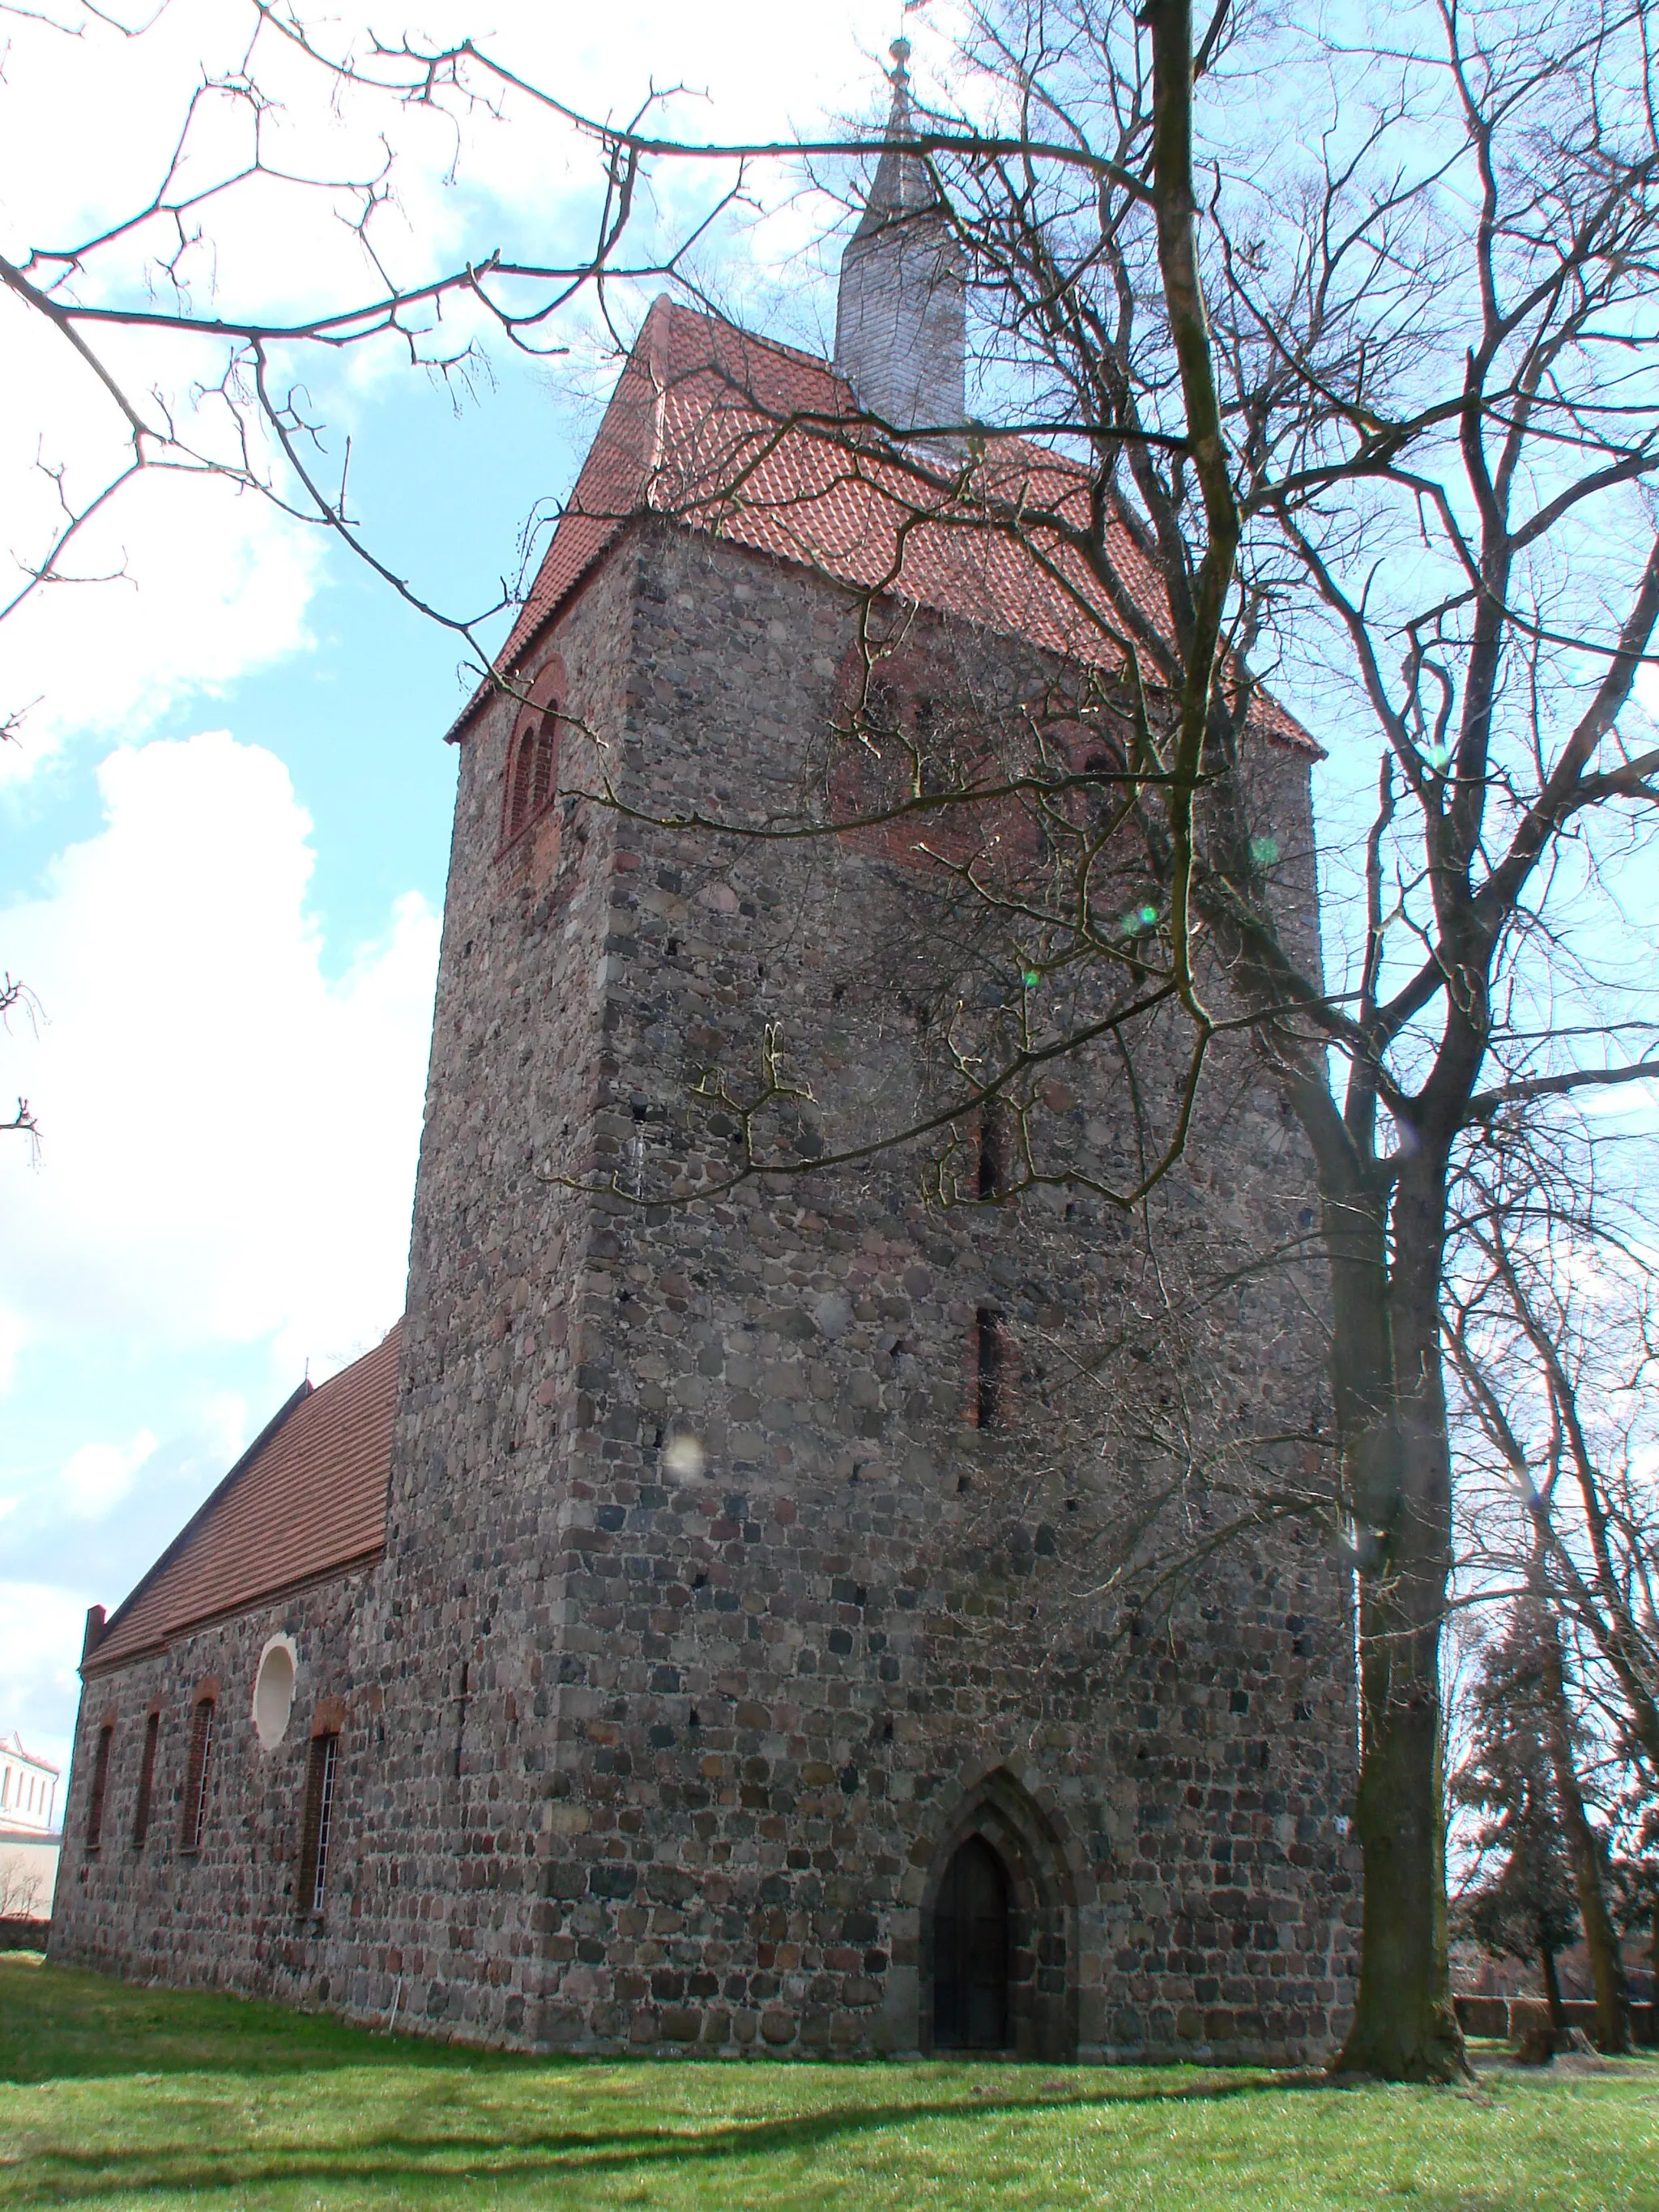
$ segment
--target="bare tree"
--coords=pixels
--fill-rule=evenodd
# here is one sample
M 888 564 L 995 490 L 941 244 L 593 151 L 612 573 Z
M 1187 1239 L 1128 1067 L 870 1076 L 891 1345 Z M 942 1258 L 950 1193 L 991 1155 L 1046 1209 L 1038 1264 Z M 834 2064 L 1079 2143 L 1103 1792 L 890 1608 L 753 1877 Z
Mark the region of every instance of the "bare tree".
M 1305 1129 L 1318 1164 L 1335 1316 L 1331 1370 L 1344 1470 L 1334 1506 L 1360 1589 L 1366 1919 L 1359 2006 L 1344 2063 L 1393 2075 L 1443 2076 L 1463 2064 L 1446 1978 L 1439 1644 L 1453 1563 L 1453 1476 L 1440 1309 L 1453 1244 L 1449 1195 L 1469 1151 L 1506 1115 L 1652 1076 L 1654 1024 L 1640 975 L 1595 973 L 1606 870 L 1641 838 L 1659 755 L 1640 745 L 1633 687 L 1659 618 L 1659 551 L 1643 502 L 1659 446 L 1644 323 L 1659 217 L 1648 52 L 1640 11 L 1563 7 L 1549 16 L 1396 10 L 1359 58 L 1319 48 L 1332 103 L 1318 152 L 1246 171 L 1218 160 L 1203 227 L 1177 183 L 1192 109 L 1170 107 L 1170 23 L 1079 4 L 982 14 L 973 54 L 1015 107 L 1027 147 L 1068 139 L 1097 161 L 1085 190 L 1077 165 L 963 158 L 925 118 L 915 142 L 971 265 L 1001 370 L 1074 467 L 1050 488 L 1008 485 L 995 452 L 916 495 L 916 526 L 941 512 L 1017 543 L 1091 627 L 1097 694 L 1070 710 L 1103 738 L 1094 765 L 1042 744 L 929 785 L 918 765 L 902 803 L 919 811 L 1025 803 L 1040 813 L 1054 862 L 1042 884 L 940 852 L 939 863 L 1003 919 L 1039 973 L 1091 965 L 1181 1006 L 1193 1042 L 1177 1080 L 1158 1085 L 1156 1172 L 1179 1158 L 1212 1042 L 1244 1024 Z M 1328 979 L 1295 935 L 1294 863 L 1273 841 L 1255 787 L 1267 656 L 1308 669 L 1376 734 L 1378 799 L 1357 878 L 1346 971 Z M 1129 841 L 1157 896 L 1127 928 L 1117 897 L 1091 896 Z M 963 1056 L 981 1098 L 1016 1090 L 1033 1046 Z M 1224 45 L 1221 18 L 1203 58 L 1217 70 L 1263 71 L 1297 46 Z M 1133 1205 L 1145 1194 L 1079 1162 L 1030 1164 Z M 1111 800 L 1097 836 L 1078 817 L 1079 784 Z
M 1462 1258 L 1449 1282 L 1447 1340 L 1466 1417 L 1463 1576 L 1471 1596 L 1516 1586 L 1526 1590 L 1562 1822 L 1571 1853 L 1596 1994 L 1599 2042 L 1605 2050 L 1629 2047 L 1628 1999 L 1611 1899 L 1607 1843 L 1589 1820 L 1571 1742 L 1593 1728 L 1639 1803 L 1654 1802 L 1656 1656 L 1650 1578 L 1659 1552 L 1659 1522 L 1640 1468 L 1650 1442 L 1647 1388 L 1653 1286 L 1640 1213 L 1621 1224 L 1614 1200 L 1597 1194 L 1582 1157 L 1563 1171 L 1559 1150 L 1510 1142 L 1470 1170 L 1460 1199 Z M 1584 1656 L 1578 1684 L 1571 1680 L 1562 1631 Z
M 0 1025 L 7 1024 L 12 1013 L 21 1011 L 33 1021 L 38 1011 L 33 994 L 26 983 L 7 973 L 0 973 Z M 33 1142 L 36 1136 L 37 1122 L 26 1098 L 19 1097 L 13 1114 L 0 1121 L 0 1133 L 22 1133 Z
M 1168 340 L 1146 333 L 1133 211 L 1100 196 L 1109 219 L 1060 260 L 1064 222 L 1006 222 L 999 275 L 1010 338 L 1051 393 L 1092 401 L 1100 508 L 1135 516 L 1137 549 L 1159 568 L 1170 618 L 1133 651 L 1158 677 L 1170 783 L 1183 780 L 1194 715 L 1203 724 L 1190 804 L 1163 788 L 1145 849 L 1164 856 L 1170 965 L 1200 1034 L 1213 1013 L 1182 952 L 1199 927 L 1315 1148 L 1334 1299 L 1333 1379 L 1344 1460 L 1341 1503 L 1361 1595 L 1366 1924 L 1360 2003 L 1344 2063 L 1393 2075 L 1452 2072 L 1462 2061 L 1445 1981 L 1438 1645 L 1452 1563 L 1452 1466 L 1440 1346 L 1452 1179 L 1484 1130 L 1523 1106 L 1652 1075 L 1652 1022 L 1640 978 L 1589 977 L 1600 869 L 1626 854 L 1656 791 L 1659 753 L 1622 737 L 1659 611 L 1659 556 L 1640 489 L 1659 459 L 1644 337 L 1658 213 L 1649 54 L 1640 10 L 1577 7 L 1539 13 L 1394 11 L 1356 77 L 1328 50 L 1338 97 L 1316 161 L 1211 199 L 1210 321 L 1224 467 L 1205 470 L 1200 424 L 1172 461 L 1142 436 L 1202 335 L 1173 297 Z M 1328 981 L 1294 953 L 1273 910 L 1275 856 L 1255 834 L 1244 770 L 1255 696 L 1245 654 L 1301 653 L 1373 728 L 1382 757 L 1349 972 Z M 1102 10 L 1000 16 L 990 27 L 1009 78 L 1077 120 L 1100 73 Z M 1225 653 L 1205 660 L 1216 549 L 1232 583 Z M 1115 122 L 1138 84 L 1127 66 L 1110 80 Z
M 40 1917 L 40 1906 L 46 1901 L 44 1880 L 40 1874 L 18 1857 L 0 1858 L 0 1920 L 33 1920 Z

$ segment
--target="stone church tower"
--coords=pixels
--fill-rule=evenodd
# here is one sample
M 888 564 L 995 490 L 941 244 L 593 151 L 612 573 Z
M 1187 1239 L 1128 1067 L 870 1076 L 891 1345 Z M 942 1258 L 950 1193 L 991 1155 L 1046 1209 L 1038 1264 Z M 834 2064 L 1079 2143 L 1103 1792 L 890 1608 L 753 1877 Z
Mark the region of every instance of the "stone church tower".
M 288 1407 L 112 1620 L 91 1621 L 53 1952 L 129 1973 L 253 1990 L 433 2033 L 545 2048 L 852 2052 L 1000 2048 L 1040 2057 L 1314 2057 L 1344 2027 L 1352 1952 L 1352 1698 L 1341 1581 L 1310 1531 L 1220 1550 L 1157 1601 L 1103 1562 L 1164 1474 L 1063 1389 L 1141 1310 L 1147 1232 L 1080 1189 L 1022 1199 L 942 1208 L 922 1195 L 933 1137 L 817 1175 L 800 1164 L 923 1117 L 942 1080 L 933 1005 L 952 919 L 890 836 L 779 841 L 685 826 L 787 816 L 861 664 L 872 580 L 894 573 L 879 475 L 830 430 L 780 441 L 769 426 L 867 410 L 895 426 L 946 429 L 963 414 L 963 278 L 938 216 L 890 145 L 843 267 L 836 368 L 660 301 L 649 315 L 500 669 L 457 725 L 460 772 L 404 1322 L 379 1352 Z M 1288 1267 L 1145 1360 L 1166 1409 L 1195 1389 L 1240 1435 L 1306 1425 L 1316 1384 L 1318 1285 Z M 1016 694 L 1065 659 L 1030 580 L 919 536 L 882 605 L 908 611 L 907 696 L 945 659 Z M 1273 1241 L 1311 1199 L 1310 1163 L 1243 1062 L 1212 1087 L 1192 1177 L 1168 1206 Z M 1132 1148 L 1121 1080 L 1104 1064 L 1043 1089 L 1051 1141 Z M 1290 726 L 1263 745 L 1262 787 L 1312 922 L 1308 749 Z M 769 1036 L 793 1075 L 755 1126 L 777 1171 L 732 1178 Z

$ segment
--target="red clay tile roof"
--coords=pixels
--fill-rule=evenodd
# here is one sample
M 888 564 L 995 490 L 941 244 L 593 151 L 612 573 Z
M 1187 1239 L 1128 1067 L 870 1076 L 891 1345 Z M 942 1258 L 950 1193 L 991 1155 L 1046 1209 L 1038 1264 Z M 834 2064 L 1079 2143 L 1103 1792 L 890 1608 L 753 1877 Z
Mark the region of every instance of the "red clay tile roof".
M 828 365 L 662 296 L 653 304 L 623 370 L 549 549 L 496 665 L 505 674 L 629 521 L 651 513 L 829 574 L 857 589 L 882 589 L 915 605 L 958 616 L 1088 664 L 1114 665 L 1121 659 L 1103 592 L 1077 556 L 1041 519 L 1051 513 L 1074 526 L 1087 520 L 1088 482 L 1074 464 L 1022 438 L 994 435 L 975 465 L 973 495 L 952 499 L 945 463 L 907 462 L 872 443 L 850 388 Z M 1121 521 L 1109 525 L 1113 561 L 1140 617 L 1155 631 L 1168 621 L 1159 578 Z M 1299 750 L 1319 750 L 1278 703 L 1264 699 L 1258 713 L 1267 732 Z M 482 686 L 449 732 L 458 738 L 491 688 Z
M 386 1492 L 398 1368 L 399 1324 L 379 1346 L 319 1387 L 302 1384 L 115 1613 L 83 1665 L 88 1674 L 160 1647 L 191 1625 L 237 1610 L 300 1583 L 339 1571 L 376 1555 L 384 1545 Z

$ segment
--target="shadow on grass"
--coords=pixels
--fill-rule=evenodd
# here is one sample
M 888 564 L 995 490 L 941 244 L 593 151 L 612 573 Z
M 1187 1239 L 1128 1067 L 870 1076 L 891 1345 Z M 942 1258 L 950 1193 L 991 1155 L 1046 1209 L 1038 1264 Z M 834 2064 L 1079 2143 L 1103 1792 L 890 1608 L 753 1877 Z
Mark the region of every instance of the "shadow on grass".
M 817 2113 L 658 2127 L 574 2128 L 526 2131 L 497 2121 L 487 2133 L 418 2136 L 399 2131 L 371 2134 L 356 2149 L 295 2144 L 212 2152 L 196 2145 L 81 2153 L 35 2147 L 38 2174 L 0 2185 L 0 2199 L 8 2206 L 47 2206 L 117 2191 L 152 2197 L 292 2185 L 386 2191 L 404 2184 L 549 2185 L 658 2169 L 705 2169 L 820 2152 L 857 2141 L 939 2122 L 969 2124 L 977 2130 L 1012 2118 L 1049 2118 L 1068 2111 L 1221 2101 L 1328 2086 L 1323 2076 L 1215 2079 L 1179 2084 L 1089 2082 L 1076 2094 L 990 2098 L 974 2096 L 841 2106 Z
M 272 2196 L 355 2205 L 410 2200 L 469 2205 L 494 2191 L 526 2202 L 581 2203 L 603 2197 L 678 2205 L 723 2203 L 751 2190 L 787 2203 L 854 2201 L 861 2173 L 901 2186 L 907 2160 L 969 2175 L 1030 2154 L 1019 2126 L 1051 2132 L 1066 2117 L 1115 2114 L 1124 2127 L 1099 2139 L 1097 2156 L 1121 2169 L 1153 2152 L 1185 2160 L 1173 2106 L 1231 2107 L 1239 2118 L 1298 2091 L 1361 2092 L 1367 2084 L 1311 2074 L 1025 2069 L 969 2059 L 939 2065 L 795 2067 L 773 2061 L 745 2067 L 486 2052 L 411 2038 L 386 2039 L 252 2000 L 131 1986 L 76 1969 L 0 1971 L 0 2077 L 14 2081 L 200 2075 L 201 2086 L 158 2093 L 17 2100 L 9 2155 L 0 2160 L 0 2206 L 9 2208 Z M 1547 2200 L 1514 2190 L 1479 2199 L 1420 2176 L 1422 2212 L 1530 2205 Z M 405 2082 L 364 2081 L 356 2090 L 284 2086 L 348 2067 L 410 2072 Z M 760 2113 L 694 2109 L 728 2099 L 766 2103 Z M 1262 2131 L 1247 2128 L 1229 2147 L 1237 2154 Z M 112 2136 L 109 2148 L 89 2147 L 90 2130 Z M 271 2095 L 254 2103 L 262 2076 Z

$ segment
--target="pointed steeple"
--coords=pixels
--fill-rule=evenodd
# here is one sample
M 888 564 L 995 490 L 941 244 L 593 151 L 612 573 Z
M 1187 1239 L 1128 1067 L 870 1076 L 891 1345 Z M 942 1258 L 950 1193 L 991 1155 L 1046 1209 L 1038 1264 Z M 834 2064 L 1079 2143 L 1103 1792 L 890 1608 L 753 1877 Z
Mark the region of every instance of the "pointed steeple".
M 896 429 L 947 428 L 963 422 L 965 406 L 965 322 L 963 258 L 924 161 L 902 143 L 912 133 L 907 40 L 893 41 L 892 100 L 880 157 L 861 219 L 842 256 L 838 299 L 835 363 L 851 384 L 862 407 Z
M 854 241 L 866 240 L 892 222 L 939 204 L 924 162 L 916 154 L 901 150 L 912 129 L 908 62 L 911 48 L 908 41 L 901 36 L 890 47 L 896 64 L 889 76 L 893 90 L 884 147 L 862 217 L 854 234 Z

